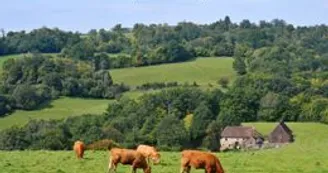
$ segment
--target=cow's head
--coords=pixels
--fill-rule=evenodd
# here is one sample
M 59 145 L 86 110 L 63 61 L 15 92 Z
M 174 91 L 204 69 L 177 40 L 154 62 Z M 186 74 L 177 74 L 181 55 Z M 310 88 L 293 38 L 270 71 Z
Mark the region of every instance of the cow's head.
M 157 153 L 153 153 L 151 156 L 151 158 L 154 164 L 158 164 L 160 161 L 160 157 L 161 157 L 159 153 L 155 152 Z

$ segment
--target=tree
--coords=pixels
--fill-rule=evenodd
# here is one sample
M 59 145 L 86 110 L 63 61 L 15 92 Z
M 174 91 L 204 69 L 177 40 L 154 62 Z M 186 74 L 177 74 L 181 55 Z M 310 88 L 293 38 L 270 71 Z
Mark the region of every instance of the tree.
M 285 115 L 285 113 L 289 107 L 289 101 L 288 97 L 283 96 L 275 93 L 269 92 L 265 95 L 265 96 L 261 98 L 260 102 L 260 106 L 258 114 L 258 118 L 259 120 L 270 121 L 278 121 L 282 119 L 288 118 L 289 117 L 284 117 Z
M 219 151 L 220 147 L 220 134 L 222 130 L 225 127 L 218 121 L 212 121 L 208 126 L 206 130 L 206 136 L 203 140 L 203 144 L 202 145 L 208 149 L 212 151 Z
M 247 73 L 246 68 L 247 68 L 246 65 L 245 60 L 249 53 L 248 54 L 249 49 L 248 46 L 244 45 L 237 44 L 234 51 L 234 58 L 233 67 L 237 72 L 239 75 L 243 75 Z
M 241 123 L 241 122 L 256 121 L 257 119 L 257 112 L 259 108 L 259 95 L 256 91 L 251 88 L 243 88 L 235 87 L 228 91 L 223 100 L 220 104 L 221 110 L 218 118 L 221 121 L 225 124 L 232 124 L 237 125 Z
M 33 87 L 28 85 L 19 85 L 14 89 L 12 97 L 15 101 L 15 107 L 20 108 L 18 109 L 31 110 L 37 108 L 40 104 L 45 102 L 48 100 L 43 100 L 43 98 L 37 93 L 36 88 Z
M 3 116 L 4 116 L 8 113 L 10 113 L 10 112 L 12 108 L 11 109 L 11 104 L 8 98 L 4 96 L 0 95 L 0 117 Z
M 188 136 L 184 126 L 183 122 L 178 119 L 172 115 L 170 115 L 166 117 L 162 119 L 162 120 L 157 127 L 156 131 L 156 135 L 157 143 L 159 146 L 166 147 L 172 147 L 170 148 L 181 147 L 187 140 L 187 136 Z
M 209 109 L 209 107 L 206 102 L 204 102 L 204 101 L 200 103 L 195 110 L 190 129 L 191 135 L 192 140 L 196 140 L 203 139 L 204 135 L 205 137 L 205 132 L 208 125 L 215 117 Z
M 72 46 L 62 50 L 62 54 L 66 57 L 73 58 L 80 60 L 88 60 L 92 57 L 93 57 L 95 51 L 95 47 L 94 44 L 87 40 L 84 40 Z
M 227 88 L 228 84 L 229 84 L 229 80 L 228 77 L 221 77 L 218 82 L 223 88 Z

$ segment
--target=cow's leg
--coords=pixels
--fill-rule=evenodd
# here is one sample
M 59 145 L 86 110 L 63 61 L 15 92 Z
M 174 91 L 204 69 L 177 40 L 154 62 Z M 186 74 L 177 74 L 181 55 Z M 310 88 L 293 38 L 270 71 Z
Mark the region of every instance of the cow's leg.
M 112 171 L 111 170 L 115 169 L 114 170 L 115 172 L 116 170 L 115 171 L 116 168 L 116 167 L 113 163 L 112 157 L 110 157 L 108 168 L 108 173 Z
M 212 167 L 205 167 L 205 173 L 213 173 L 214 169 L 213 171 Z
M 137 168 L 136 167 L 132 167 L 132 173 L 136 173 Z
M 180 171 L 180 173 L 190 173 L 190 171 L 191 167 L 189 166 L 181 166 Z
M 181 158 L 181 164 L 180 173 L 185 173 L 185 172 L 189 173 L 190 171 L 190 169 L 189 160 L 184 158 Z

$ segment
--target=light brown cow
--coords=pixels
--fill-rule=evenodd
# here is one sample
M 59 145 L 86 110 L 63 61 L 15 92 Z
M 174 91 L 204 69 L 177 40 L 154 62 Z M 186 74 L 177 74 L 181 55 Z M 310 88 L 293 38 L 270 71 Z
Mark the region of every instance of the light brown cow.
M 84 154 L 85 146 L 83 142 L 78 140 L 78 141 L 75 142 L 73 148 L 73 149 L 75 152 L 78 159 L 82 159 Z
M 183 152 L 182 150 L 181 165 L 181 169 L 180 173 L 184 173 L 185 172 L 190 173 L 191 166 L 192 167 L 194 167 L 196 169 L 205 169 L 205 173 L 224 173 L 224 171 L 220 162 L 218 158 L 214 155 L 210 153 L 196 150 L 184 150 Z
M 141 153 L 147 158 L 148 164 L 150 163 L 150 158 L 154 164 L 158 164 L 160 161 L 160 157 L 161 157 L 159 153 L 156 151 L 155 147 L 150 146 L 146 145 L 141 145 L 143 144 L 139 145 L 138 146 L 136 150 Z
M 132 165 L 132 173 L 136 173 L 137 168 L 139 168 L 143 169 L 143 172 L 146 173 L 151 173 L 151 167 L 147 164 L 146 157 L 145 157 L 140 153 L 135 150 L 128 149 L 112 148 L 110 151 L 111 155 L 109 160 L 108 173 L 112 170 L 116 173 L 116 169 L 119 162 L 120 163 L 124 165 Z

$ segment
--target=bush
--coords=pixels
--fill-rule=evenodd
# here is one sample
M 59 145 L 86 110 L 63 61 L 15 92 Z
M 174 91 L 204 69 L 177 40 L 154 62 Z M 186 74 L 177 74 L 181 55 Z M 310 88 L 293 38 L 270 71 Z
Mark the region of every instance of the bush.
M 92 143 L 86 146 L 88 147 L 85 147 L 89 150 L 107 150 L 114 147 L 119 147 L 120 145 L 112 140 L 106 139 L 102 139 L 104 140 L 100 140 Z
M 218 84 L 222 86 L 223 88 L 227 88 L 227 87 L 229 83 L 229 78 L 227 77 L 221 77 L 218 82 Z
M 142 86 L 137 86 L 137 89 L 140 90 L 148 90 L 153 89 L 153 90 L 165 88 L 174 87 L 178 86 L 178 82 L 170 82 L 166 83 L 162 82 L 154 82 L 152 83 L 147 83 L 140 85 Z

